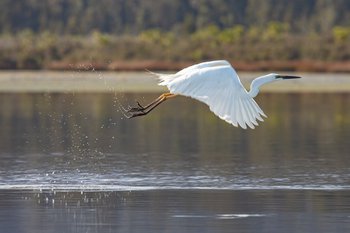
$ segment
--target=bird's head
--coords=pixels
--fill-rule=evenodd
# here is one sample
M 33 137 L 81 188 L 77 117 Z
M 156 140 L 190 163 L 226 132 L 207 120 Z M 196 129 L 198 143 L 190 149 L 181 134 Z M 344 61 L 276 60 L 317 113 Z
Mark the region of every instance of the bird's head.
M 269 73 L 271 74 L 268 74 L 264 76 L 257 78 L 261 83 L 262 84 L 263 84 L 267 83 L 281 80 L 293 79 L 302 78 L 298 76 L 287 75 L 283 75 L 274 73 Z
M 257 78 L 252 81 L 250 91 L 249 93 L 253 98 L 258 94 L 260 86 L 264 85 L 265 84 L 281 80 L 293 79 L 302 78 L 298 76 L 286 75 L 284 75 L 272 73 Z
M 276 80 L 282 80 L 291 79 L 295 79 L 302 78 L 298 76 L 288 75 L 273 74 L 272 74 Z
M 300 78 L 299 76 L 285 75 L 277 74 L 275 73 L 271 73 L 264 76 L 259 77 L 254 81 L 257 81 L 257 84 L 260 85 L 281 80 L 294 79 Z

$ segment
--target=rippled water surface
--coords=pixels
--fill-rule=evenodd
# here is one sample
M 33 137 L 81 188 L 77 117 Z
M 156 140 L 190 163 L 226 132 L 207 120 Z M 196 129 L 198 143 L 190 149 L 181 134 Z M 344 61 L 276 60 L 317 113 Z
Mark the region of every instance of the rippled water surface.
M 146 103 L 158 94 L 129 94 L 125 93 L 105 94 L 48 93 L 18 94 L 0 94 L 0 232 L 325 232 L 346 232 L 350 230 L 350 93 L 286 93 L 262 94 L 258 96 L 257 101 L 268 117 L 256 130 L 244 130 L 233 127 L 214 116 L 205 105 L 191 99 L 180 97 L 168 101 L 144 118 L 126 119 L 120 109 L 134 104 L 136 100 Z

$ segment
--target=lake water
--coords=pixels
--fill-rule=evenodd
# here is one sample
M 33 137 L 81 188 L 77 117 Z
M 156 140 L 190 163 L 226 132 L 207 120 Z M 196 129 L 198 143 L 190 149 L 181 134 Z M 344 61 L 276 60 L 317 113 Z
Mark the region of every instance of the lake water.
M 269 117 L 254 130 L 243 130 L 232 126 L 214 116 L 205 105 L 191 99 L 180 97 L 168 101 L 146 117 L 126 119 L 120 109 L 134 104 L 136 100 L 146 103 L 157 97 L 158 93 L 1 93 L 0 101 L 0 232 L 233 232 L 350 232 L 350 93 L 262 93 L 256 100 Z

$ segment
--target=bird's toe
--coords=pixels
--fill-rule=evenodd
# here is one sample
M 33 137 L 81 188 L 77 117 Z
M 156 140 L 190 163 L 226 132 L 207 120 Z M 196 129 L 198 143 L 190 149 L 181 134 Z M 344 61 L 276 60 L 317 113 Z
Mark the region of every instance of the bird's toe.
M 125 111 L 129 113 L 139 112 L 143 112 L 141 111 L 145 110 L 145 109 L 138 101 L 136 102 L 138 106 L 134 107 L 130 107 Z

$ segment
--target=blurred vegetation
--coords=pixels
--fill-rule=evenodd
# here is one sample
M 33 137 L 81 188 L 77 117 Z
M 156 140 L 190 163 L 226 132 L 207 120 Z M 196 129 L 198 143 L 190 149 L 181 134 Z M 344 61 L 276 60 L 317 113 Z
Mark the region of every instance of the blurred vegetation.
M 145 30 L 135 36 L 127 35 L 114 35 L 95 31 L 88 35 L 60 35 L 47 32 L 35 33 L 28 29 L 19 32 L 15 34 L 4 34 L 0 36 L 0 69 L 24 69 L 57 68 L 54 64 L 76 64 L 80 62 L 87 62 L 95 64 L 97 68 L 107 68 L 114 61 L 130 60 L 137 61 L 151 60 L 160 61 L 178 62 L 185 61 L 192 62 L 210 59 L 226 59 L 245 62 L 262 61 L 297 61 L 301 60 L 324 61 L 350 61 L 350 27 L 334 27 L 330 33 L 321 36 L 313 33 L 303 36 L 290 33 L 288 24 L 284 23 L 271 22 L 265 29 L 256 27 L 246 28 L 240 25 L 222 29 L 214 25 L 210 25 L 190 34 L 178 34 L 158 29 Z
M 199 61 L 209 59 L 225 59 L 244 62 L 259 61 L 294 61 L 298 60 L 335 61 L 350 61 L 350 2 L 346 0 L 298 0 L 294 1 L 282 0 L 277 1 L 271 0 L 262 1 L 256 0 L 213 0 L 179 1 L 161 0 L 157 1 L 125 0 L 81 0 L 77 1 L 61 0 L 44 1 L 34 0 L 1 0 L 0 5 L 0 69 L 24 69 L 59 68 L 59 64 L 76 64 L 80 62 L 99 64 L 102 69 L 115 61 L 129 60 L 138 61 L 148 60 L 176 62 L 183 61 Z

